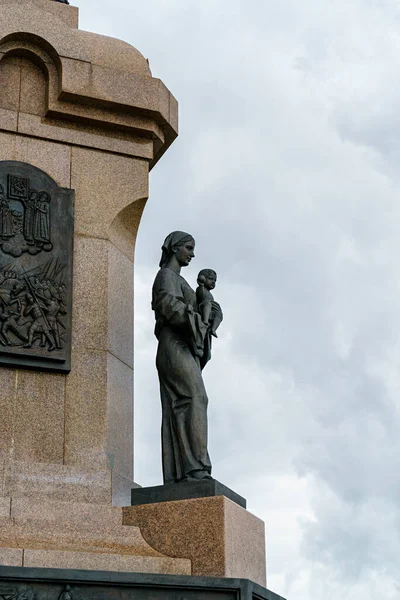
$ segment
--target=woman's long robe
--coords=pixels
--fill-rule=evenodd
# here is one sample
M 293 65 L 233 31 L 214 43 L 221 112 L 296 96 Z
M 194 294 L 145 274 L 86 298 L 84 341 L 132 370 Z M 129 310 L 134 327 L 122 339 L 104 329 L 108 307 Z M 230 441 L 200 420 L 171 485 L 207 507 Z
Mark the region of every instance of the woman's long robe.
M 159 341 L 156 362 L 159 377 L 162 407 L 162 452 L 164 483 L 176 482 L 192 476 L 194 472 L 211 473 L 211 464 L 207 449 L 207 410 L 208 400 L 203 381 L 199 362 L 203 351 L 203 345 L 207 327 L 202 322 L 200 316 L 196 311 L 196 296 L 184 278 L 167 267 L 160 269 L 153 286 L 153 299 L 152 304 L 156 319 L 155 335 Z

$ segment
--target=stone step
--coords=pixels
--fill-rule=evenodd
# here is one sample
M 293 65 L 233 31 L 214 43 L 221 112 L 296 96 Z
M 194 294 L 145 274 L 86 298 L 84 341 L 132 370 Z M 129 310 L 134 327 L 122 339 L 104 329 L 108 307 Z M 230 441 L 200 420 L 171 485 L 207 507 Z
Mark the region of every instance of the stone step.
M 70 550 L 96 552 L 103 552 L 145 556 L 164 556 L 159 552 L 153 549 L 144 539 L 138 527 L 134 526 L 112 525 L 100 526 L 96 523 L 93 527 L 87 523 L 83 526 L 79 526 L 75 523 L 63 522 L 48 522 L 44 520 L 17 518 L 8 518 L 2 517 L 0 521 L 0 547 Z
M 96 527 L 108 529 L 122 526 L 122 507 L 115 507 L 110 504 L 94 504 L 78 502 L 67 502 L 49 499 L 47 496 L 34 496 L 32 497 L 14 497 L 11 502 L 10 514 L 12 518 L 33 520 L 38 521 L 43 520 L 49 523 L 67 523 L 71 526 L 75 525 L 84 529 Z M 2 505 L 0 501 L 0 512 Z
M 122 508 L 104 504 L 96 504 L 51 500 L 45 496 L 35 495 L 22 497 L 0 498 L 0 564 L 16 566 L 82 569 L 145 572 L 176 574 L 191 574 L 191 563 L 189 559 L 172 558 L 157 551 L 146 542 L 137 526 L 122 524 Z
M 111 487 L 111 471 L 107 469 L 87 470 L 77 467 L 72 467 L 65 465 L 24 462 L 20 461 L 0 462 L 0 498 L 9 496 L 16 497 L 35 496 L 40 497 L 44 495 L 55 500 L 88 503 L 111 503 L 112 496 Z
M 191 575 L 191 561 L 187 559 L 180 559 L 161 556 L 156 557 L 142 556 L 120 555 L 113 554 L 69 551 L 14 548 L 0 548 L 0 564 L 11 566 L 17 566 L 47 568 L 58 568 L 109 571 L 151 573 L 186 575 Z

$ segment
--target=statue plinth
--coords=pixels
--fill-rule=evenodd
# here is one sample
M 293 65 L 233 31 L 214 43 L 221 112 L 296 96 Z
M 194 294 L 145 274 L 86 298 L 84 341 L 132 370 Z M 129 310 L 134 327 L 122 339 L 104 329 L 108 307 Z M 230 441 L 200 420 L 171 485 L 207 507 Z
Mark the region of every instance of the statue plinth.
M 138 526 L 147 542 L 158 551 L 169 556 L 179 556 L 189 558 L 191 562 L 192 575 L 200 575 L 210 577 L 241 577 L 249 579 L 263 586 L 266 584 L 265 527 L 263 522 L 232 500 L 221 496 L 186 499 L 127 507 L 123 508 L 123 523 Z
M 246 500 L 241 496 L 218 481 L 214 479 L 205 479 L 197 482 L 188 482 L 172 483 L 144 488 L 140 487 L 132 489 L 131 496 L 131 501 L 133 507 L 139 505 L 190 499 L 223 496 L 242 507 L 246 509 Z

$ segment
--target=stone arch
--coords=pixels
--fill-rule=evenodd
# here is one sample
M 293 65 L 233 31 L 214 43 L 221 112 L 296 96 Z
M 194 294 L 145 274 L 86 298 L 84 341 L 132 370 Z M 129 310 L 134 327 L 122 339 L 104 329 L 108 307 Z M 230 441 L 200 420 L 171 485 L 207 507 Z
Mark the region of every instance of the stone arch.
M 2 89 L 7 91 L 1 97 L 1 107 L 7 109 L 36 115 L 41 117 L 45 117 L 48 107 L 50 93 L 58 95 L 58 88 L 61 71 L 61 62 L 55 50 L 46 40 L 30 34 L 12 34 L 3 38 L 0 43 L 0 82 Z
M 135 201 L 122 210 L 118 214 L 114 219 L 109 230 L 110 241 L 122 252 L 133 261 L 134 257 L 135 247 L 137 235 L 141 219 L 147 200 L 147 198 L 143 198 Z

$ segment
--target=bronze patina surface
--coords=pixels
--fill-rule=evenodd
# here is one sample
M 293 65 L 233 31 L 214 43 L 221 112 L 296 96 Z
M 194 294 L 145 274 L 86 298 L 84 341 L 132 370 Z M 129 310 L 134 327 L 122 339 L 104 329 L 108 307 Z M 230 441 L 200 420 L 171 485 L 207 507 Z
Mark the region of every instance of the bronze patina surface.
M 68 372 L 70 368 L 71 340 L 73 229 L 74 192 L 60 187 L 43 171 L 26 163 L 14 161 L 0 161 L 0 364 Z

